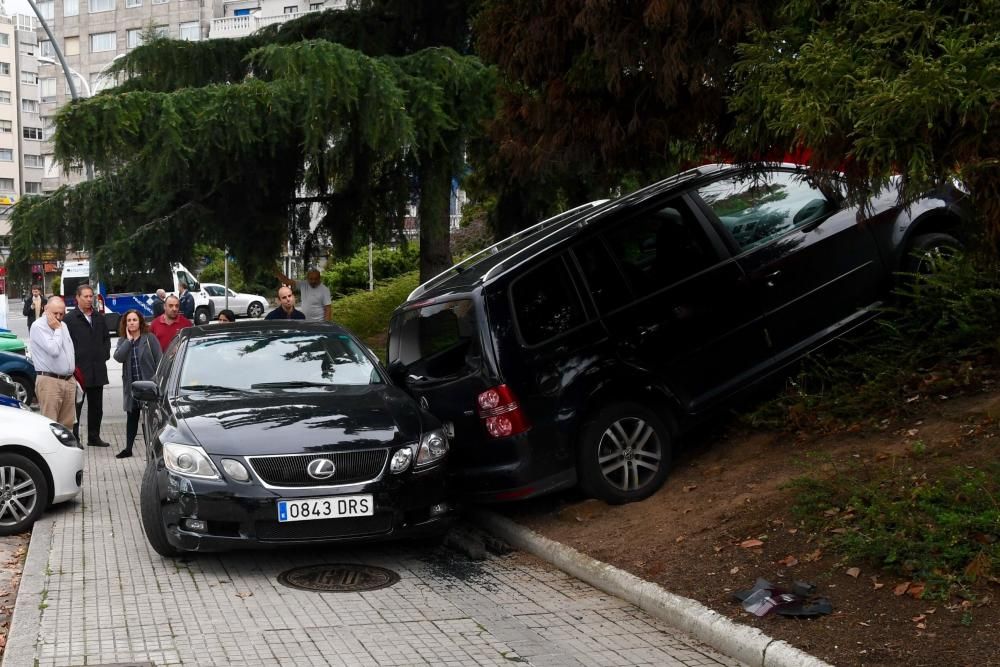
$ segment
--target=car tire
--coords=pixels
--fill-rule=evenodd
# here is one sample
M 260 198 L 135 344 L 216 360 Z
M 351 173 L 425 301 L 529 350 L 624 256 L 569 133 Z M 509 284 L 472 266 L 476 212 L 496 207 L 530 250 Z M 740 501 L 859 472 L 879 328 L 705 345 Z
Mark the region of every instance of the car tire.
M 635 402 L 619 402 L 600 410 L 586 421 L 582 430 L 577 464 L 579 484 L 586 493 L 613 505 L 637 501 L 649 496 L 662 486 L 670 467 L 672 443 L 671 433 L 664 421 L 645 406 Z
M 905 272 L 927 275 L 935 272 L 937 262 L 943 259 L 948 259 L 952 258 L 964 250 L 963 245 L 954 237 L 945 233 L 930 233 L 917 236 L 909 246 L 904 266 Z
M 35 400 L 34 383 L 26 376 L 18 374 L 9 375 L 16 385 L 16 391 L 18 400 L 27 405 L 31 405 Z
M 39 467 L 29 459 L 18 454 L 6 453 L 0 455 L 0 536 L 4 536 L 22 533 L 29 529 L 44 511 L 48 503 L 48 484 L 45 476 Z
M 151 461 L 146 467 L 142 479 L 140 491 L 140 513 L 144 531 L 150 545 L 157 554 L 169 558 L 177 556 L 179 551 L 168 542 L 160 510 L 159 495 L 156 482 L 156 465 Z
M 260 302 L 252 302 L 248 307 L 247 312 L 247 316 L 251 318 L 258 318 L 262 316 L 266 307 Z
M 203 325 L 207 323 L 210 318 L 209 309 L 205 307 L 200 307 L 195 310 L 194 316 L 194 323 L 197 325 Z

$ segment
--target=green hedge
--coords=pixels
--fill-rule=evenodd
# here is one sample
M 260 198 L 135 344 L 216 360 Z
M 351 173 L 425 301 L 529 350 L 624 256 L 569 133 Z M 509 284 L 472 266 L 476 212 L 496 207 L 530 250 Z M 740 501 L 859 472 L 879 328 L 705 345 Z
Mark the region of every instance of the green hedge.
M 360 290 L 367 290 L 369 286 L 368 249 L 363 248 L 346 260 L 329 265 L 322 275 L 322 280 L 334 295 L 345 295 Z M 391 279 L 419 268 L 419 250 L 416 244 L 409 244 L 398 248 L 383 247 L 374 249 L 372 262 L 375 281 Z
M 418 271 L 413 271 L 377 285 L 373 292 L 361 291 L 334 301 L 332 307 L 332 319 L 352 331 L 368 345 L 385 361 L 385 342 L 390 318 L 394 309 L 405 301 L 410 292 L 419 284 Z

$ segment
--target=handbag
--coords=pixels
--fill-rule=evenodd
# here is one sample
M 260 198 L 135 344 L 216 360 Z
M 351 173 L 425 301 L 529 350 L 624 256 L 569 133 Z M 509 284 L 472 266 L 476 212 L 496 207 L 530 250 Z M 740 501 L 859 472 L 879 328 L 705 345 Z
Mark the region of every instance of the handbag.
M 84 387 L 85 383 L 84 375 L 82 371 L 79 367 L 75 367 L 74 370 L 73 375 L 76 382 L 76 391 L 75 398 L 77 405 L 83 402 L 85 395 Z

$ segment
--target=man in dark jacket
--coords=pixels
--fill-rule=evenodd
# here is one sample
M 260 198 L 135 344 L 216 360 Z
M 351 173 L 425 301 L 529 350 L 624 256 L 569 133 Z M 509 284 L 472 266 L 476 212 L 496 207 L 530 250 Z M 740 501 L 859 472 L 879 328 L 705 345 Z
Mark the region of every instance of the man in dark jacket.
M 47 300 L 41 292 L 41 288 L 37 285 L 32 285 L 31 294 L 25 298 L 22 313 L 27 319 L 27 323 L 29 332 L 34 321 L 44 313 Z
M 190 292 L 186 282 L 180 282 L 178 286 L 179 290 L 180 311 L 183 316 L 192 321 L 194 321 L 195 313 L 195 301 L 193 296 Z
M 111 444 L 101 438 L 100 429 L 103 416 L 103 387 L 108 384 L 107 362 L 110 357 L 110 337 L 104 317 L 94 306 L 94 292 L 90 284 L 82 284 L 76 290 L 77 308 L 66 315 L 63 321 L 67 326 L 74 345 L 76 367 L 82 372 L 85 400 L 88 404 L 88 446 L 106 447 Z M 77 423 L 74 427 L 74 432 L 79 440 L 79 420 L 83 406 L 82 402 L 77 405 Z
M 154 318 L 164 314 L 164 305 L 166 297 L 166 293 L 163 288 L 157 290 L 153 297 L 153 300 L 151 306 L 152 314 Z

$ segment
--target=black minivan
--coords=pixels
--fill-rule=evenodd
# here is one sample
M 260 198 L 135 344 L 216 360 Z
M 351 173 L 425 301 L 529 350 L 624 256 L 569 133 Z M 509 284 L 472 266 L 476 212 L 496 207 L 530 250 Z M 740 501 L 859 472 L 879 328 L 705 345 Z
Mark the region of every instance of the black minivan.
M 453 431 L 451 468 L 454 487 L 470 499 L 492 502 L 520 499 L 579 484 L 587 493 L 610 502 L 632 502 L 653 493 L 667 476 L 674 439 L 733 395 L 873 317 L 888 294 L 897 270 L 921 271 L 937 255 L 955 251 L 964 193 L 950 186 L 905 208 L 898 206 L 895 190 L 873 197 L 866 222 L 834 191 L 816 184 L 805 169 L 784 164 L 750 172 L 731 165 L 710 165 L 683 173 L 616 200 L 584 205 L 543 222 L 476 255 L 417 288 L 393 314 L 388 341 L 389 374 Z

